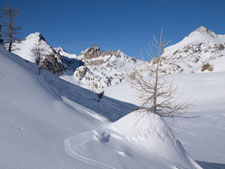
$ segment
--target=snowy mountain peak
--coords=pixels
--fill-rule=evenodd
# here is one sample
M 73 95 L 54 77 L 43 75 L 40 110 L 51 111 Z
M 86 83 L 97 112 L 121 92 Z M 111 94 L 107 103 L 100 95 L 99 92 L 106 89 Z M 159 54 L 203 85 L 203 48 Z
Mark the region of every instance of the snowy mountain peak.
M 163 56 L 171 61 L 164 62 L 164 66 L 167 71 L 168 69 L 170 73 L 179 72 L 183 72 L 190 73 L 188 72 L 196 73 L 194 72 L 213 71 L 224 71 L 225 55 L 225 40 L 224 35 L 217 35 L 213 32 L 202 26 L 198 28 L 182 40 L 174 45 L 168 47 L 164 49 Z
M 196 31 L 200 31 L 201 33 L 201 31 L 206 32 L 209 30 L 205 27 L 204 26 L 200 26 L 200 27 L 196 29 Z
M 37 32 L 29 34 L 27 37 L 26 36 L 24 40 L 33 40 L 42 41 L 40 40 L 46 41 L 43 35 L 39 32 Z
M 54 73 L 55 74 L 60 75 L 63 71 L 62 59 L 60 55 L 56 53 L 56 51 L 50 46 L 41 33 L 37 32 L 28 35 L 24 40 L 17 42 L 13 43 L 12 51 L 26 60 L 32 62 L 34 62 L 39 65 L 40 68 L 49 70 L 49 71 Z
M 210 30 L 203 26 L 201 26 L 194 31 L 189 34 L 191 35 L 188 35 L 188 38 L 196 39 L 198 38 L 200 40 L 204 38 L 202 37 L 208 38 L 206 37 L 212 38 L 216 38 L 217 36 L 214 32 Z
M 203 26 L 200 26 L 200 27 L 195 30 L 195 31 L 190 34 L 191 35 L 195 35 L 197 33 L 208 35 L 214 38 L 217 36 L 214 32 L 210 30 Z

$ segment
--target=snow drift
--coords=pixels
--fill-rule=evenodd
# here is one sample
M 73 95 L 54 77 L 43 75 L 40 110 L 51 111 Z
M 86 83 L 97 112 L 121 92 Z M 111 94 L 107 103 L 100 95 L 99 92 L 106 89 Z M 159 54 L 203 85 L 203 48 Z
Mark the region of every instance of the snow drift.
M 156 114 L 148 112 L 144 112 L 143 110 L 139 110 L 129 114 L 124 117 L 113 124 L 114 127 L 122 134 L 126 136 L 127 140 L 136 144 L 140 147 L 152 153 L 152 154 L 160 156 L 168 160 L 185 168 L 197 168 L 197 169 L 201 168 L 195 161 L 191 159 L 191 158 L 185 150 L 180 142 L 176 139 L 171 130 L 160 116 Z

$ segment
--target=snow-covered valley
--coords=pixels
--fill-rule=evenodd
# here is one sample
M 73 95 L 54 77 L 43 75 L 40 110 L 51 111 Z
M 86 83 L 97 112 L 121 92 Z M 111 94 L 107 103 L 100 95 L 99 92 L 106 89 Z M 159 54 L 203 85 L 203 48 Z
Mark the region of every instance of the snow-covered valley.
M 219 58 L 214 57 L 210 63 L 215 68 L 213 72 L 206 70 L 202 74 L 200 70 L 209 58 L 201 59 L 199 63 L 190 67 L 183 66 L 183 73 L 171 74 L 166 78 L 172 79 L 182 97 L 187 99 L 191 104 L 185 114 L 167 117 L 163 117 L 153 114 L 143 114 L 136 110 L 137 106 L 142 106 L 136 96 L 136 92 L 125 79 L 126 71 L 139 66 L 144 62 L 127 56 L 119 51 L 102 52 L 99 48 L 95 46 L 86 50 L 80 55 L 71 55 L 59 48 L 55 49 L 48 46 L 38 33 L 34 36 L 39 39 L 34 41 L 32 35 L 29 43 L 22 42 L 17 44 L 17 48 L 26 44 L 24 49 L 15 51 L 16 55 L 8 52 L 0 46 L 0 154 L 0 168 L 7 169 L 96 169 L 104 168 L 119 169 L 127 168 L 132 169 L 195 169 L 203 168 L 210 169 L 225 169 L 225 73 L 222 65 L 224 61 L 224 48 L 212 53 Z M 81 69 L 86 66 L 86 81 L 74 78 L 76 69 L 72 70 L 70 66 L 65 73 L 59 77 L 44 69 L 39 70 L 34 58 L 30 57 L 31 45 L 38 41 L 48 50 L 47 55 L 54 54 L 58 65 L 66 65 L 61 56 L 66 57 L 68 62 Z M 100 82 L 97 84 L 104 87 L 105 95 L 98 103 L 98 95 L 92 91 L 85 89 L 91 86 L 94 81 Z M 181 67 L 182 60 L 188 59 L 185 54 L 181 54 L 181 60 L 177 59 L 175 64 Z M 107 86 L 106 77 L 112 76 L 111 85 Z M 219 36 L 218 44 L 224 40 Z M 92 53 L 95 58 L 89 58 Z M 174 72 L 180 72 L 180 68 Z M 172 46 L 164 51 L 171 49 L 172 50 Z M 41 62 L 46 60 L 42 57 Z M 25 54 L 22 58 L 18 56 Z M 85 65 L 80 64 L 81 60 Z M 166 62 L 165 67 L 169 68 Z M 109 73 L 102 74 L 105 71 Z

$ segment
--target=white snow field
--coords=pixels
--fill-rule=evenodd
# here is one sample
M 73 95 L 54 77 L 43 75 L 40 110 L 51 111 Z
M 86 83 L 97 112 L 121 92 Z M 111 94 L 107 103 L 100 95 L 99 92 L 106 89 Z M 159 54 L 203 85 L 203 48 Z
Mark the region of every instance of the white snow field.
M 179 96 L 191 104 L 184 115 L 177 115 L 172 118 L 164 117 L 168 125 L 172 130 L 175 135 L 181 142 L 184 147 L 191 156 L 204 168 L 225 168 L 225 72 L 215 72 L 213 73 L 198 73 L 194 74 L 190 73 L 186 73 L 169 75 L 170 80 L 173 80 L 174 85 L 177 87 Z M 129 102 L 141 106 L 141 101 L 136 98 L 137 94 L 135 90 L 127 83 L 123 83 L 116 86 L 112 86 L 106 89 L 105 94 L 110 97 L 115 98 L 122 101 Z
M 130 97 L 134 100 L 131 92 L 123 92 L 129 89 L 129 84 L 123 84 L 106 89 L 106 94 L 115 98 L 115 100 L 106 96 L 98 103 L 96 94 L 65 81 L 42 69 L 40 76 L 35 63 L 28 62 L 16 55 L 9 53 L 0 47 L 0 145 L 0 168 L 6 169 L 110 169 L 176 169 L 225 168 L 225 101 L 225 73 L 179 74 L 171 76 L 175 81 L 183 95 L 193 101 L 193 105 L 187 114 L 171 118 L 163 118 L 153 114 L 141 114 L 134 110 L 136 106 L 131 102 Z M 122 97 L 124 101 L 119 101 Z

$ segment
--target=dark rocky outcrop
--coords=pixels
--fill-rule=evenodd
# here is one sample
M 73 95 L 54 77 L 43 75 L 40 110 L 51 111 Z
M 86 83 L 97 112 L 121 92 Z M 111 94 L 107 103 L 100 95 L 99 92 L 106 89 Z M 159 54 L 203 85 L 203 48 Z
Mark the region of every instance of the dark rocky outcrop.
M 204 65 L 203 66 L 201 70 L 203 72 L 206 70 L 210 71 L 211 72 L 212 72 L 214 68 L 213 67 L 213 66 L 208 63 L 207 63 Z
M 88 49 L 83 53 L 84 55 L 84 59 L 89 59 L 96 58 L 103 55 L 104 52 L 102 51 L 101 50 L 98 46 L 94 45 L 92 47 Z
M 62 75 L 63 71 L 64 71 L 64 67 L 63 66 L 58 60 L 55 56 L 54 54 L 50 54 L 52 55 L 47 55 L 43 61 L 40 66 L 41 69 L 45 69 L 53 73 L 54 74 L 58 75 L 58 76 Z M 60 57 L 60 55 L 57 55 L 57 57 Z

